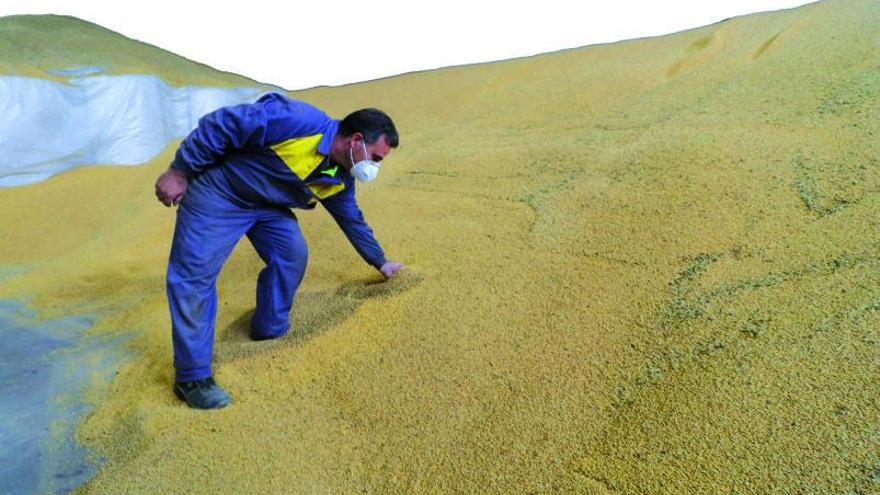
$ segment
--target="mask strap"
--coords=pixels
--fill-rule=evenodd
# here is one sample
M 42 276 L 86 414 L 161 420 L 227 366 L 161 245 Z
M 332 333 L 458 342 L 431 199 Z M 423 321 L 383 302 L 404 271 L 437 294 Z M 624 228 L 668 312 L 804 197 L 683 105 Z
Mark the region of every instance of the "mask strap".
M 378 168 L 380 165 L 379 163 L 371 159 L 373 158 L 368 154 L 366 147 L 365 138 L 362 143 L 365 153 L 365 160 L 368 161 L 374 166 Z

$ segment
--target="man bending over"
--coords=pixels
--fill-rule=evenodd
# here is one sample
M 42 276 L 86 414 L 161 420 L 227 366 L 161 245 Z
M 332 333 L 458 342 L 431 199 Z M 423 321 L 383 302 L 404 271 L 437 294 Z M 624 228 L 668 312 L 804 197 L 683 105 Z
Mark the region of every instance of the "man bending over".
M 368 182 L 376 178 L 380 162 L 400 142 L 393 122 L 383 111 L 362 108 L 338 122 L 311 105 L 272 92 L 249 104 L 226 107 L 206 115 L 181 144 L 170 167 L 156 180 L 156 197 L 166 206 L 179 205 L 167 272 L 167 293 L 171 314 L 175 374 L 174 393 L 192 407 L 204 409 L 222 408 L 231 402 L 230 396 L 214 381 L 211 367 L 217 302 L 216 281 L 221 268 L 239 239 L 245 234 L 266 265 L 257 276 L 256 309 L 250 324 L 250 336 L 256 340 L 279 338 L 288 331 L 293 297 L 304 275 L 307 259 L 307 247 L 292 208 L 312 209 L 319 202 L 327 209 L 360 255 L 389 279 L 404 265 L 387 260 L 355 201 L 355 181 Z

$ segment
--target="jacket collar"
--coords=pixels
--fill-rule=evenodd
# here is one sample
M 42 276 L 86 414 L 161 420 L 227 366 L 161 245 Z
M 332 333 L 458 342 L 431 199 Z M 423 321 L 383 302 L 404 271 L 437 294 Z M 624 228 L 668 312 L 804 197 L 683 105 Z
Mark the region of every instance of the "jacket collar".
M 329 119 L 330 121 L 326 131 L 324 133 L 322 138 L 318 144 L 317 149 L 318 152 L 325 156 L 329 155 L 331 145 L 339 129 L 340 122 L 334 119 Z

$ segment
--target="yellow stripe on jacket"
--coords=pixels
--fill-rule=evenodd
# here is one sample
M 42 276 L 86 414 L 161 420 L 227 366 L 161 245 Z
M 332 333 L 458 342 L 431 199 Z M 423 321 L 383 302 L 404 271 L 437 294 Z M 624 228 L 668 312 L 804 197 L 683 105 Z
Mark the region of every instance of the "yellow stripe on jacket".
M 320 164 L 325 157 L 317 151 L 317 147 L 324 134 L 316 134 L 314 135 L 294 138 L 272 145 L 271 148 L 298 178 L 305 180 Z
M 314 184 L 308 184 L 308 186 L 315 196 L 320 199 L 324 199 L 333 195 L 345 189 L 345 183 L 336 184 L 316 183 Z
M 316 150 L 324 134 L 316 134 L 316 135 L 294 138 L 282 142 L 271 146 L 277 155 L 299 179 L 305 180 L 320 164 L 324 160 L 324 156 Z M 335 184 L 317 183 L 307 185 L 314 195 L 319 199 L 325 199 L 345 189 L 345 183 Z M 315 199 L 309 202 L 314 203 Z

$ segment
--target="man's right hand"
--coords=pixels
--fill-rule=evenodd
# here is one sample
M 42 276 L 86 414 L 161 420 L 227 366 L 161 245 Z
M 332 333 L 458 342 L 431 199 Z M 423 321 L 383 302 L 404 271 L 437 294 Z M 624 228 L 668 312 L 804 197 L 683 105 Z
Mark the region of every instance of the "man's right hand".
M 188 184 L 187 176 L 183 173 L 174 169 L 170 168 L 157 178 L 155 186 L 155 193 L 158 200 L 166 206 L 178 205 L 186 192 Z
M 404 265 L 396 262 L 389 261 L 384 263 L 380 269 L 380 271 L 386 280 L 391 278 L 400 270 L 405 267 Z

